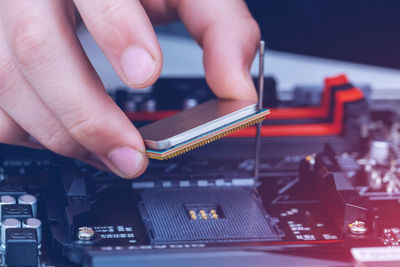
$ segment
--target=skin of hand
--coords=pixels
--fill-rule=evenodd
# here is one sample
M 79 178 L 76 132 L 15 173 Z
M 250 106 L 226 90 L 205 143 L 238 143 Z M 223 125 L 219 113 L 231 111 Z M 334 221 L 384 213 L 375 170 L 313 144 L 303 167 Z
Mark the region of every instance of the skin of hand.
M 206 80 L 218 97 L 236 99 L 256 99 L 257 95 L 249 72 L 260 38 L 260 29 L 242 0 L 62 0 L 1 0 L 0 5 L 0 142 L 36 148 L 46 148 L 56 153 L 81 160 L 97 167 L 105 166 L 121 177 L 134 178 L 145 172 L 148 162 L 143 141 L 137 130 L 109 96 L 83 50 L 74 31 L 75 22 L 74 10 L 75 6 L 91 34 L 110 62 L 118 75 L 129 86 L 136 89 L 147 87 L 156 81 L 162 69 L 162 53 L 152 25 L 181 20 L 204 51 L 203 56 Z

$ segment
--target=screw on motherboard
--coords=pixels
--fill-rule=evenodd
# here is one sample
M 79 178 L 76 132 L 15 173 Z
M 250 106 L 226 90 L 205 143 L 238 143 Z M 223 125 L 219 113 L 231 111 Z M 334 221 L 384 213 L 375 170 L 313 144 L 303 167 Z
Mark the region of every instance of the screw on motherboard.
M 351 223 L 348 226 L 349 231 L 353 234 L 362 235 L 366 233 L 368 229 L 366 226 L 366 223 L 362 221 L 355 221 Z
M 93 239 L 95 235 L 95 231 L 90 227 L 89 227 L 83 226 L 85 227 L 80 227 L 78 230 L 77 238 L 80 240 L 84 241 L 88 241 Z

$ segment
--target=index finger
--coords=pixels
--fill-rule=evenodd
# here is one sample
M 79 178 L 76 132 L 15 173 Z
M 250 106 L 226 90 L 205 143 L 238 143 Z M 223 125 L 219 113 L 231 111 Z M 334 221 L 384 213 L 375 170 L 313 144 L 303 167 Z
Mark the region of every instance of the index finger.
M 143 173 L 147 165 L 143 140 L 134 126 L 107 94 L 101 82 L 84 53 L 64 12 L 62 0 L 20 1 L 1 1 L 1 19 L 5 26 L 6 38 L 11 48 L 15 60 L 21 72 L 49 109 L 73 138 L 90 152 L 100 158 L 107 167 L 122 177 L 129 178 L 135 177 Z M 18 20 L 12 19 L 18 14 Z
M 257 23 L 250 13 L 244 1 L 240 0 L 203 0 L 201 1 L 193 0 L 174 1 L 179 14 L 183 22 L 191 34 L 204 50 L 203 58 L 207 82 L 216 95 L 221 98 L 252 100 L 258 99 L 251 76 L 250 69 L 260 38 L 260 31 Z

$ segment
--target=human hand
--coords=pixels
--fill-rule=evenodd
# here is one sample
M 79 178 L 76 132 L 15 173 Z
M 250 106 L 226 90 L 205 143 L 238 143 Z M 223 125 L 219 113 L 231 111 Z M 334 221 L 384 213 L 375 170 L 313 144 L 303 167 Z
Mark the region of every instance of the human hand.
M 154 83 L 160 74 L 162 66 L 162 53 L 151 23 L 165 23 L 181 19 L 193 37 L 204 50 L 203 58 L 207 83 L 220 98 L 257 99 L 249 70 L 260 38 L 259 28 L 242 0 L 73 0 L 1 0 L 0 5 L 0 142 L 37 148 L 47 148 L 59 154 L 78 159 L 99 167 L 98 159 L 112 171 L 124 178 L 133 178 L 143 173 L 148 163 L 142 138 L 130 121 L 107 94 L 99 78 L 87 58 L 74 32 L 74 5 L 76 6 L 85 24 L 121 79 L 131 88 L 144 88 Z

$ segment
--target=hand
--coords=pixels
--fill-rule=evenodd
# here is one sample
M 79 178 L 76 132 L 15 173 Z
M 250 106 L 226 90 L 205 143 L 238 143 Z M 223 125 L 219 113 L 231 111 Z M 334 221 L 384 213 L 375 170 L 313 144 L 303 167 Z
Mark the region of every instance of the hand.
M 62 155 L 74 158 L 99 166 L 96 158 L 121 177 L 130 178 L 136 177 L 143 173 L 148 163 L 142 138 L 129 120 L 107 94 L 98 76 L 89 62 L 74 32 L 74 3 L 94 39 L 103 51 L 121 79 L 132 88 L 148 87 L 159 77 L 162 66 L 162 53 L 151 24 L 171 22 L 180 18 L 194 38 L 204 50 L 204 64 L 207 82 L 219 98 L 256 99 L 256 94 L 249 71 L 260 38 L 259 28 L 242 0 L 62 0 L 1 0 L 0 8 L 0 142 L 37 148 L 44 147 Z

